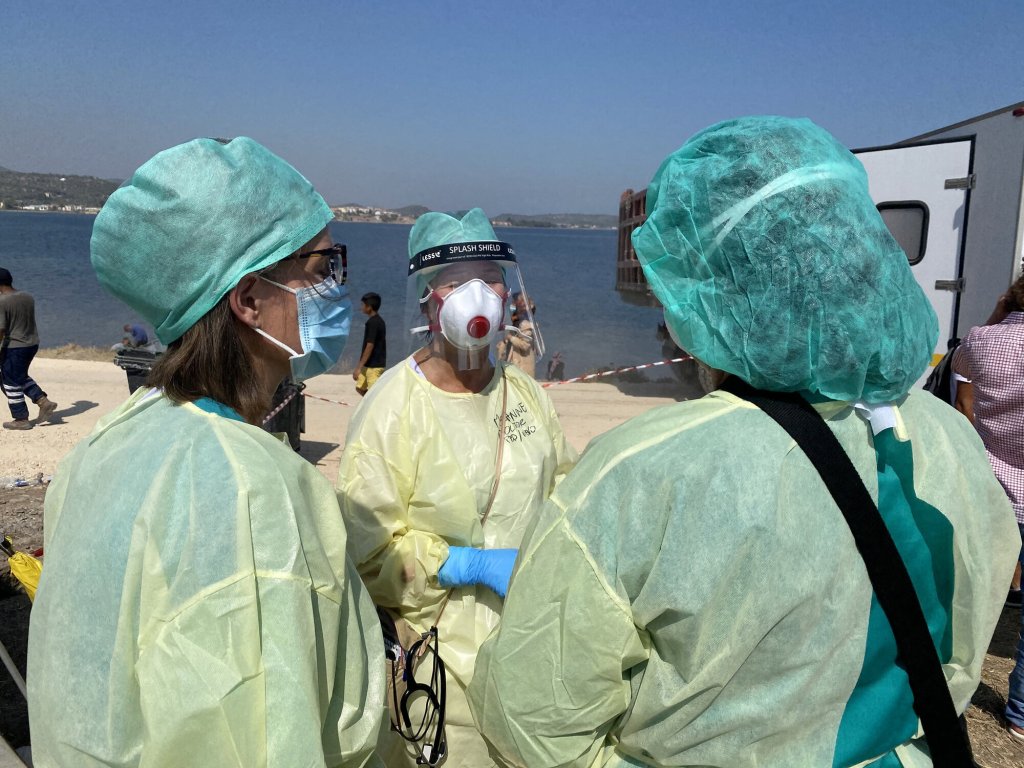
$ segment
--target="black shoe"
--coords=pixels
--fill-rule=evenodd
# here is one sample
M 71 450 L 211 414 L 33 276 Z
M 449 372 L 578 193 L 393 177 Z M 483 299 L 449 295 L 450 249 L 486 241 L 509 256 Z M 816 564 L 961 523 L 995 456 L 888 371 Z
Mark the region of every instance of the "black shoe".
M 1018 608 L 1022 608 L 1022 591 L 1019 589 L 1015 589 L 1011 588 L 1008 593 L 1005 603 L 1005 607 Z

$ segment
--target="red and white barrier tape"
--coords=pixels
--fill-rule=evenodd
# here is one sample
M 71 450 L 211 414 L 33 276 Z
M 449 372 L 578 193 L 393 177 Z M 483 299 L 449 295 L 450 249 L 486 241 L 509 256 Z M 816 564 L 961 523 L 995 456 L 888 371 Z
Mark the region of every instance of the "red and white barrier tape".
M 633 366 L 576 377 L 561 381 L 550 381 L 542 383 L 541 386 L 546 388 L 551 386 L 574 383 L 639 370 L 689 361 L 693 358 L 688 355 L 682 357 L 658 361 L 656 362 Z
M 265 425 L 275 417 L 284 409 L 299 392 L 299 390 L 295 390 L 273 410 L 264 418 L 263 423 Z M 351 407 L 351 403 L 326 398 L 314 395 L 307 392 L 302 392 L 303 397 L 311 398 L 347 407 Z
M 299 390 L 295 389 L 274 409 L 265 417 L 262 423 L 265 425 L 271 421 L 275 417 L 284 409 L 299 392 Z
M 337 404 L 343 406 L 351 407 L 353 405 L 351 403 L 335 400 L 330 399 L 314 395 L 304 392 L 304 397 L 311 398 L 319 400 L 326 402 Z
M 540 383 L 545 388 L 557 385 L 574 383 L 629 372 L 684 362 L 693 359 L 688 355 L 683 357 L 664 360 L 633 366 L 576 377 L 561 381 L 551 381 Z M 298 393 L 297 389 L 270 413 L 264 420 L 264 425 L 275 417 Z M 303 397 L 310 398 L 343 406 L 352 407 L 351 403 L 331 399 L 311 394 L 307 392 L 302 392 Z

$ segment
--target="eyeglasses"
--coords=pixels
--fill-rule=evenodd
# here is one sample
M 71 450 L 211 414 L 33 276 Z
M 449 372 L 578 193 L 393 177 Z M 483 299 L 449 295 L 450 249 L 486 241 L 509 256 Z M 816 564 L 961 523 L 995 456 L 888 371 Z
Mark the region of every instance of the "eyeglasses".
M 345 285 L 347 278 L 347 246 L 343 244 L 335 244 L 328 248 L 320 249 L 296 255 L 292 258 L 303 259 L 327 256 L 327 271 L 321 275 L 323 279 L 332 278 L 339 285 Z

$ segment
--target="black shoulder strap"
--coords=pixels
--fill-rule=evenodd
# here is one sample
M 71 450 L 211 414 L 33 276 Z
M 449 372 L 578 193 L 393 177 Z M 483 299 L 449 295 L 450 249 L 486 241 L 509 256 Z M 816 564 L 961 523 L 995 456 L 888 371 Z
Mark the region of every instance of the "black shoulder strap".
M 938 655 L 912 582 L 897 548 L 875 504 L 844 449 L 820 415 L 798 394 L 760 391 L 735 377 L 728 377 L 722 389 L 756 405 L 787 431 L 815 467 L 846 519 L 864 563 L 875 594 L 892 628 L 900 661 L 908 675 L 916 714 L 921 720 L 934 765 L 938 768 L 969 768 L 974 765 L 969 744 L 960 726 Z

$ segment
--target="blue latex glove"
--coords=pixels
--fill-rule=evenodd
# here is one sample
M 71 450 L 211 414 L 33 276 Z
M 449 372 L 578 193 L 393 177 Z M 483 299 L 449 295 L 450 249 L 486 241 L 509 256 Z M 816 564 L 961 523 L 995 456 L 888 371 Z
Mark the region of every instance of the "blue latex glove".
M 517 549 L 495 549 L 487 550 L 468 547 L 451 546 L 449 550 L 448 558 L 438 572 L 438 580 L 442 587 L 452 587 L 482 584 L 504 598 L 507 592 L 518 551 Z

